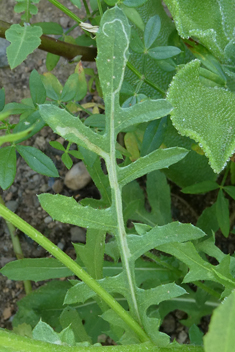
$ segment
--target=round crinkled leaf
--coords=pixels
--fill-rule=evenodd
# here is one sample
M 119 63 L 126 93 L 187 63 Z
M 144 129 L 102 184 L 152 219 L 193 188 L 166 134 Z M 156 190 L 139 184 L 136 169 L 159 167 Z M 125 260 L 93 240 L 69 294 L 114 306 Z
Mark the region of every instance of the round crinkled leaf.
M 188 64 L 177 73 L 172 82 L 168 94 L 168 100 L 174 108 L 171 114 L 172 121 L 177 130 L 183 135 L 188 136 L 199 142 L 206 155 L 209 159 L 210 164 L 215 173 L 219 173 L 225 166 L 230 156 L 234 153 L 235 147 L 234 130 L 235 132 L 235 94 L 222 88 L 213 87 L 213 88 L 205 86 L 201 83 L 199 75 L 200 63 L 197 59 Z

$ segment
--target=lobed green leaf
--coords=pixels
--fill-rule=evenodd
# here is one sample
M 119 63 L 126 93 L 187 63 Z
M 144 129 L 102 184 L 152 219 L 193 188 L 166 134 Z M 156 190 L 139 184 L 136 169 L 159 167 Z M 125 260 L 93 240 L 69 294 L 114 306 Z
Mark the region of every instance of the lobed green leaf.
M 109 231 L 107 230 L 113 231 L 117 228 L 114 220 L 115 216 L 113 213 L 112 208 L 102 209 L 95 209 L 88 206 L 84 207 L 79 204 L 72 198 L 67 197 L 60 195 L 53 195 L 44 193 L 38 196 L 40 203 L 43 208 L 53 219 L 58 221 L 75 225 L 83 227 L 91 228 Z
M 42 34 L 42 29 L 36 26 L 32 27 L 25 24 L 23 28 L 18 24 L 13 24 L 6 32 L 6 39 L 11 42 L 11 45 L 7 47 L 7 56 L 10 67 L 13 69 L 22 63 L 27 57 L 31 53 L 41 44 L 40 38 Z

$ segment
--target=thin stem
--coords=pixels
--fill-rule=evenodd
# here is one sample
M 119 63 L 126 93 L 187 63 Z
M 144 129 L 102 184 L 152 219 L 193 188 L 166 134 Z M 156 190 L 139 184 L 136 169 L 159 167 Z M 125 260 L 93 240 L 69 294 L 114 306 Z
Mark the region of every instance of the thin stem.
M 219 293 L 207 286 L 203 283 L 199 281 L 193 281 L 195 282 L 191 282 L 195 285 L 199 287 L 205 291 L 206 292 L 218 299 L 220 299 L 221 295 Z
M 73 12 L 68 9 L 63 5 L 56 0 L 47 0 L 50 2 L 55 6 L 65 13 L 65 14 L 71 18 L 75 21 L 79 23 L 83 22 L 82 21 L 79 17 L 77 17 Z
M 6 223 L 9 233 L 10 234 L 14 252 L 17 259 L 23 259 L 24 257 L 20 242 L 18 235 L 17 236 L 16 231 L 14 225 L 13 225 L 7 221 L 6 222 Z M 31 282 L 29 280 L 23 280 L 25 292 L 27 294 L 29 294 L 32 290 Z M 4 202 L 0 194 L 0 204 L 4 205 L 5 206 Z
M 168 263 L 167 263 L 160 258 L 156 255 L 151 252 L 147 252 L 143 255 L 146 256 L 148 258 L 149 258 L 158 264 L 168 269 L 173 272 L 178 276 L 180 277 L 182 276 L 182 272 L 174 267 Z
M 58 247 L 55 245 L 48 239 L 26 222 L 7 208 L 0 203 L 0 214 L 3 218 L 11 223 L 22 231 L 39 244 L 68 268 L 79 278 L 83 281 L 100 297 L 106 302 L 108 306 L 114 310 L 123 320 L 138 336 L 141 342 L 149 341 L 149 338 L 139 325 L 121 305 L 106 291 L 83 269 L 73 260 Z
M 221 183 L 221 187 L 225 186 L 224 185 L 230 170 L 230 165 L 231 161 L 230 161 L 227 166 L 225 170 L 225 172 Z
M 88 18 L 91 14 L 86 0 L 83 0 L 83 2 Z
M 164 98 L 165 96 L 165 91 L 164 91 L 159 87 L 144 76 L 129 62 L 128 61 L 126 66 L 136 75 L 136 76 L 142 80 L 147 84 L 156 90 L 160 93 L 161 93 Z
M 97 0 L 98 7 L 101 18 L 103 15 L 103 9 L 102 11 L 101 1 L 99 0 Z
M 74 29 L 78 27 L 78 25 L 76 24 L 66 30 L 64 33 L 66 35 L 73 31 Z
M 196 212 L 187 201 L 178 195 L 173 193 L 171 193 L 171 197 L 172 196 L 176 198 L 186 206 L 191 212 L 195 218 L 197 220 L 199 216 Z

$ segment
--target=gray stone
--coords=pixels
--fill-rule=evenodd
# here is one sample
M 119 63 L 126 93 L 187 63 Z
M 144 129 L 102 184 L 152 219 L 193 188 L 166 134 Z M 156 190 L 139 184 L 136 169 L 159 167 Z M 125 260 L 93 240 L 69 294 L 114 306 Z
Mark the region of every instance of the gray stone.
M 71 241 L 73 242 L 77 242 L 84 243 L 86 242 L 86 237 L 85 230 L 83 228 L 77 227 L 72 227 L 70 230 L 71 237 Z
M 58 194 L 62 192 L 63 188 L 63 184 L 62 180 L 58 179 L 54 182 L 54 183 L 52 187 L 52 188 L 54 191 L 54 192 Z
M 15 212 L 17 210 L 18 206 L 18 201 L 11 200 L 7 202 L 6 203 L 6 207 L 13 212 Z
M 43 151 L 46 149 L 47 142 L 46 141 L 44 137 L 43 136 L 39 136 L 37 137 L 36 138 L 34 143 L 34 147 L 38 148 Z
M 52 218 L 49 216 L 48 216 L 44 219 L 44 223 L 48 224 L 52 222 Z
M 59 21 L 61 26 L 65 28 L 67 28 L 68 27 L 69 19 L 68 17 L 61 17 Z
M 162 327 L 164 331 L 164 332 L 168 333 L 172 333 L 175 329 L 175 321 L 174 317 L 170 314 L 166 316 L 161 326 L 162 326 Z
M 187 333 L 183 330 L 179 333 L 177 340 L 177 342 L 180 342 L 178 343 L 182 344 L 186 341 L 188 337 Z
M 3 68 L 8 66 L 8 62 L 6 53 L 6 49 L 10 44 L 10 42 L 9 42 L 3 38 L 0 38 L 0 67 Z
M 64 249 L 65 244 L 61 242 L 58 242 L 57 246 L 62 250 Z
M 73 190 L 79 190 L 83 188 L 90 182 L 91 178 L 83 162 L 78 162 L 80 163 L 75 164 L 66 174 L 64 182 L 67 187 Z

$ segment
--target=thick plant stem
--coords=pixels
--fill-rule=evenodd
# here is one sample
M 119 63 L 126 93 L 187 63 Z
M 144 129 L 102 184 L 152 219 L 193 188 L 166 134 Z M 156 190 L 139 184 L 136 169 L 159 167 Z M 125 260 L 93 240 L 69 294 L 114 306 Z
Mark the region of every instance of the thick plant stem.
M 10 234 L 14 252 L 16 256 L 17 259 L 23 259 L 24 257 L 19 239 L 18 235 L 16 233 L 15 227 L 10 222 L 6 221 L 6 223 L 9 233 Z M 27 294 L 29 294 L 32 290 L 31 282 L 29 280 L 25 280 L 24 282 L 23 280 L 25 292 Z M 0 196 L 0 204 L 5 205 L 1 195 Z
M 10 222 L 19 229 L 26 234 L 50 253 L 74 273 L 78 277 L 82 280 L 100 297 L 106 302 L 108 306 L 116 312 L 123 320 L 138 336 L 141 342 L 149 341 L 149 338 L 139 325 L 119 303 L 106 291 L 84 270 L 73 260 L 49 240 L 38 231 L 7 208 L 0 203 L 0 215 L 6 220 Z

